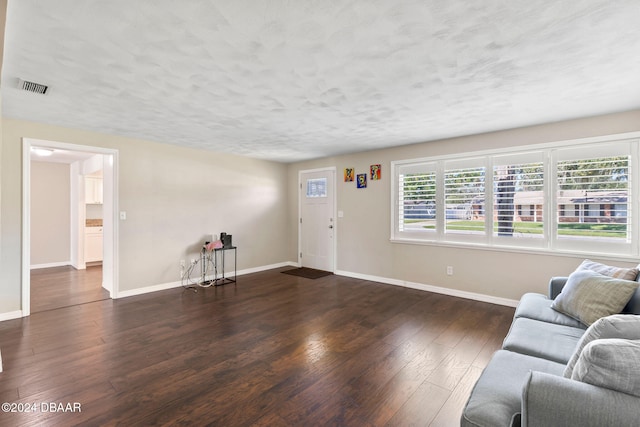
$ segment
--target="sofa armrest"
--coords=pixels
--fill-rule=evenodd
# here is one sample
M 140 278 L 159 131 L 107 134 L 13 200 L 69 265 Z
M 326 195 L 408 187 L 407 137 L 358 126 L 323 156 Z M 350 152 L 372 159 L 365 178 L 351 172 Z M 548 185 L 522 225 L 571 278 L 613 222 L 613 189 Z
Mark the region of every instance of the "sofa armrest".
M 551 277 L 549 284 L 549 298 L 553 300 L 559 295 L 566 283 L 568 277 Z
M 640 398 L 620 392 L 546 373 L 533 371 L 529 373 L 523 388 L 521 422 L 523 427 L 548 426 L 570 426 L 593 427 L 609 425 L 624 426 L 638 425 L 638 408 L 640 408 Z

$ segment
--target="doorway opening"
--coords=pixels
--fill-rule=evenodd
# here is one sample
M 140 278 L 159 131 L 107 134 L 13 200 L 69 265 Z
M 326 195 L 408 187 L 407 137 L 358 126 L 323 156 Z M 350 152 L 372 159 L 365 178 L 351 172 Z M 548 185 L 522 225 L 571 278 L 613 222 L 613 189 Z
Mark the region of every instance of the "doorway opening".
M 117 298 L 117 174 L 118 154 L 115 150 L 50 141 L 23 138 L 23 178 L 22 291 L 22 317 L 35 312 L 109 298 Z M 59 181 L 54 185 L 57 176 Z
M 102 286 L 103 278 L 103 270 L 101 265 L 95 265 L 79 270 L 69 265 L 64 266 L 32 269 L 30 273 L 31 299 L 31 314 L 69 306 L 109 299 L 111 294 Z

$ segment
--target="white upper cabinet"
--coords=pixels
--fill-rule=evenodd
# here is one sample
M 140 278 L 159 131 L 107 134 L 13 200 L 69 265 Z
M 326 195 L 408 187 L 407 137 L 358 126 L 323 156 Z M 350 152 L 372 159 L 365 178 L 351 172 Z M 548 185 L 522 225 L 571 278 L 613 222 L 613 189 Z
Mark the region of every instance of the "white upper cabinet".
M 99 177 L 87 176 L 85 178 L 85 204 L 103 204 L 103 178 Z

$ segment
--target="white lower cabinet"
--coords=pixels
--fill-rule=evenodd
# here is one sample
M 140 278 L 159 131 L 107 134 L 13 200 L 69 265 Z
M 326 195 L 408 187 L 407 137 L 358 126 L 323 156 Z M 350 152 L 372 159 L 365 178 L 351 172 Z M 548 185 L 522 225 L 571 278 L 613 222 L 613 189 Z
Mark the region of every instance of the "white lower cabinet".
M 103 260 L 103 227 L 85 227 L 85 262 L 95 262 Z

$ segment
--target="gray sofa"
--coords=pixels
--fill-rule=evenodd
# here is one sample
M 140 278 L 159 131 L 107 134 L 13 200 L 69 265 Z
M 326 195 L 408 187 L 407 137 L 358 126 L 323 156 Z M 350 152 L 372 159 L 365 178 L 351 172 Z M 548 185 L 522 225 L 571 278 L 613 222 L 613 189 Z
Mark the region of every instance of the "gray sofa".
M 529 293 L 524 295 L 517 306 L 511 328 L 500 350 L 495 353 L 473 388 L 461 418 L 461 426 L 479 426 L 483 427 L 504 426 L 640 426 L 640 396 L 635 389 L 630 392 L 623 387 L 624 393 L 609 383 L 604 387 L 566 377 L 566 372 L 586 350 L 593 334 L 592 330 L 612 329 L 610 323 L 621 319 L 636 322 L 626 326 L 629 336 L 616 336 L 619 332 L 616 325 L 614 334 L 604 338 L 626 338 L 632 345 L 640 346 L 640 326 L 640 301 L 640 290 L 636 289 L 622 311 L 625 315 L 610 316 L 601 319 L 589 327 L 577 320 L 550 307 L 567 282 L 567 277 L 551 278 L 548 295 Z M 637 350 L 632 359 L 635 367 L 631 380 L 637 386 L 640 381 L 640 359 L 633 359 L 638 354 Z M 614 340 L 598 340 L 597 345 L 607 345 Z M 625 370 L 622 381 L 630 375 Z

